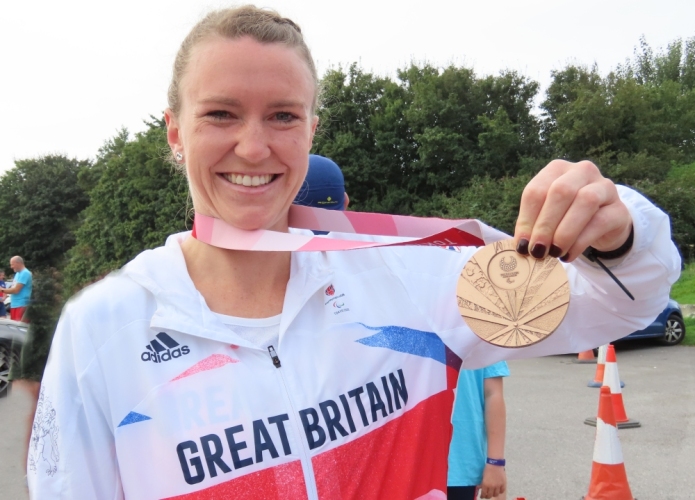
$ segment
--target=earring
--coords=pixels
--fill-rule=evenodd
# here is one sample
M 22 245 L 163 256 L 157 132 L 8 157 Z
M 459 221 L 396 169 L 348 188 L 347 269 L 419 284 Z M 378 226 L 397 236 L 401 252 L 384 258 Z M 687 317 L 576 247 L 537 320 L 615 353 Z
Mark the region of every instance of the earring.
M 182 153 L 178 152 L 174 154 L 177 161 L 181 162 L 183 160 L 183 156 Z

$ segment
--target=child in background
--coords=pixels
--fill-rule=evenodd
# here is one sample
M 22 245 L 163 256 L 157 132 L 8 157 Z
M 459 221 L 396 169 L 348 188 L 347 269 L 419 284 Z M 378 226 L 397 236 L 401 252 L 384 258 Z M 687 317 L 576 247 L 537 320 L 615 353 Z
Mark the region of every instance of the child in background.
M 448 489 L 447 495 L 449 500 L 474 500 L 481 493 L 480 498 L 500 500 L 506 500 L 506 478 L 504 452 L 506 421 L 506 412 L 503 394 L 503 377 L 509 376 L 509 370 L 506 362 L 500 362 L 485 368 L 476 370 L 460 370 L 452 420 L 454 429 L 449 454 Z

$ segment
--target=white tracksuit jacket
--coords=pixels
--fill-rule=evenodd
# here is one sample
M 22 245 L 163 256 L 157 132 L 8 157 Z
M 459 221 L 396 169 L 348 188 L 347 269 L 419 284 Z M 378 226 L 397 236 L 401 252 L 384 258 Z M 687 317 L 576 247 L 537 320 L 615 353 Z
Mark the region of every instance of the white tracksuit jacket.
M 663 309 L 681 262 L 671 241 L 668 217 L 637 193 L 620 188 L 634 219 L 635 237 L 632 252 L 612 269 L 637 299 L 633 303 L 604 272 L 585 262 L 567 266 L 572 292 L 569 309 L 561 327 L 545 341 L 523 349 L 502 349 L 479 340 L 462 321 L 456 303 L 457 277 L 474 248 L 461 248 L 461 253 L 428 247 L 403 247 L 334 252 L 294 253 L 281 320 L 277 359 L 234 334 L 212 313 L 187 274 L 180 244 L 189 234 L 172 235 L 164 247 L 142 253 L 119 272 L 90 287 L 66 305 L 56 333 L 42 385 L 29 452 L 29 487 L 33 499 L 303 499 L 445 499 L 451 410 L 458 369 L 483 367 L 499 360 L 587 350 L 647 326 Z

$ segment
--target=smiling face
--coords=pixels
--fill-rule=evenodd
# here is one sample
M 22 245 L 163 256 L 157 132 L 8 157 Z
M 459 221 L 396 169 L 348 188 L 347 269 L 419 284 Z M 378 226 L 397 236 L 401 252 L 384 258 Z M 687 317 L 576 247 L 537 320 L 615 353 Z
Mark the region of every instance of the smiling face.
M 169 143 L 173 151 L 182 153 L 186 167 L 194 207 L 199 213 L 219 218 L 240 229 L 253 230 L 258 228 L 286 231 L 288 210 L 303 182 L 308 166 L 308 155 L 318 119 L 314 115 L 312 107 L 316 90 L 308 67 L 296 50 L 281 44 L 262 44 L 248 37 L 233 40 L 217 37 L 199 43 L 193 50 L 181 84 L 181 108 L 177 116 L 169 109 L 165 115 Z

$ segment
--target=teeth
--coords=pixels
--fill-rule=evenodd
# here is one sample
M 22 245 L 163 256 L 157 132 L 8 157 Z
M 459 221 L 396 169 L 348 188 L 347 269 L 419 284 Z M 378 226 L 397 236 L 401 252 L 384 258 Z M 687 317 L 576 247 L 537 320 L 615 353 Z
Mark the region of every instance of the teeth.
M 240 174 L 224 174 L 225 179 L 234 184 L 246 186 L 259 186 L 264 185 L 268 183 L 273 179 L 273 175 L 269 174 L 257 176 L 244 175 Z

